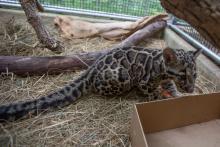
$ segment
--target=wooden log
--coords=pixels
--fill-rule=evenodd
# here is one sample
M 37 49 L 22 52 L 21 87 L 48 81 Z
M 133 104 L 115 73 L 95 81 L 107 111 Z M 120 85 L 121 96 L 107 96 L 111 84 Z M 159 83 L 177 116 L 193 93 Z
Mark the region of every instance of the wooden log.
M 24 11 L 28 21 L 34 29 L 39 40 L 45 47 L 57 53 L 60 53 L 63 49 L 64 48 L 59 41 L 54 39 L 49 33 L 46 29 L 42 22 L 42 21 L 37 11 L 37 10 L 42 11 L 43 11 L 43 8 L 37 0 L 19 0 L 22 7 Z
M 24 76 L 27 75 L 41 75 L 46 73 L 51 74 L 56 74 L 67 71 L 70 71 L 86 69 L 96 61 L 96 59 L 105 54 L 110 50 L 106 49 L 98 52 L 81 53 L 68 56 L 60 56 L 46 57 L 42 57 L 8 56 L 0 56 L 0 72 L 3 73 L 12 72 L 18 75 Z M 120 44 L 114 47 L 115 48 L 121 47 L 119 48 L 127 47 L 139 44 L 140 42 L 148 37 L 152 36 L 154 33 L 159 31 L 165 27 L 167 22 L 163 21 L 159 21 L 151 24 L 139 30 L 120 43 Z
M 32 75 L 41 75 L 46 73 L 51 74 L 56 74 L 69 71 L 73 71 L 78 70 L 87 69 L 89 65 L 93 64 L 96 60 L 97 58 L 106 53 L 106 51 L 102 51 L 98 52 L 82 53 L 69 56 L 60 56 L 42 57 L 38 57 L 18 56 L 0 56 L 0 72 L 3 73 L 13 72 L 13 73 L 21 76 Z
M 159 0 L 161 1 L 161 5 L 170 13 L 184 20 L 190 24 L 193 27 L 205 38 L 209 41 L 216 47 L 217 47 L 220 53 L 220 5 L 220 1 L 218 0 Z
M 167 21 L 162 20 L 158 21 L 146 26 L 143 28 L 139 30 L 138 30 L 123 41 L 118 45 L 116 46 L 119 47 L 127 47 L 137 45 L 142 41 L 147 38 L 151 37 L 154 34 L 160 31 L 166 27 L 166 22 Z

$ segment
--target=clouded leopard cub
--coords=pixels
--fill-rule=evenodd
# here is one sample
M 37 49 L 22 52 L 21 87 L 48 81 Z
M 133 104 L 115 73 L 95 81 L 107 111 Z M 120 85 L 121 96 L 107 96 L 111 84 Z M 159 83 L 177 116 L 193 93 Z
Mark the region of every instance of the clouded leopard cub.
M 62 107 L 72 103 L 82 96 L 89 93 L 95 93 L 108 96 L 122 94 L 136 88 L 140 93 L 145 95 L 150 98 L 151 101 L 162 97 L 158 94 L 158 87 L 160 83 L 166 81 L 162 86 L 168 86 L 168 90 L 175 96 L 175 90 L 173 82 L 176 84 L 178 90 L 191 93 L 194 89 L 195 82 L 197 74 L 195 60 L 199 53 L 190 51 L 187 52 L 182 49 L 175 49 L 167 48 L 163 50 L 157 49 L 149 49 L 137 47 L 132 47 L 128 48 L 117 48 L 110 51 L 105 55 L 101 57 L 87 70 L 77 79 L 68 85 L 58 91 L 31 101 L 21 102 L 0 106 L 0 121 L 8 120 L 12 121 L 24 116 L 29 113 L 35 114 L 48 108 L 57 107 Z

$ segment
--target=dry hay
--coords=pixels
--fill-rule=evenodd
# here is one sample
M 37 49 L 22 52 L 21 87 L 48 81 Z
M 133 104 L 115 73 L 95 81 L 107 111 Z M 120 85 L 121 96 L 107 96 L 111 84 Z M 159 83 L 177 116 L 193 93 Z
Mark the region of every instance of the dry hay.
M 78 100 L 76 104 L 71 105 L 65 108 L 38 115 L 38 116 L 4 125 L 0 125 L 0 146 L 22 146 L 130 146 L 129 135 L 130 120 L 132 109 L 132 105 L 137 102 L 144 100 L 131 93 L 120 97 L 107 98 L 93 95 L 89 95 Z M 0 104 L 4 104 L 22 100 L 23 101 L 33 99 L 43 95 L 45 95 L 60 88 L 78 76 L 82 71 L 77 72 L 64 73 L 57 75 L 49 75 L 45 74 L 41 76 L 25 77 L 21 77 L 17 76 L 12 73 L 2 73 L 0 77 Z M 32 29 L 25 22 L 21 22 L 23 25 L 15 26 L 13 22 L 12 25 L 2 26 L 0 32 L 5 32 L 0 35 L 0 55 L 15 55 L 42 56 L 55 55 L 50 51 L 42 48 L 39 44 Z M 66 50 L 62 53 L 63 55 L 81 51 L 92 51 L 110 47 L 117 43 L 104 40 L 101 38 L 74 40 L 64 40 L 61 38 L 57 38 L 65 42 Z M 197 81 L 197 92 L 209 93 L 215 91 L 215 85 L 204 77 L 200 75 Z M 164 45 L 164 41 L 160 39 L 150 39 L 142 45 L 153 48 L 155 47 L 160 48 Z M 53 29 L 49 30 L 54 33 L 52 34 L 57 35 Z

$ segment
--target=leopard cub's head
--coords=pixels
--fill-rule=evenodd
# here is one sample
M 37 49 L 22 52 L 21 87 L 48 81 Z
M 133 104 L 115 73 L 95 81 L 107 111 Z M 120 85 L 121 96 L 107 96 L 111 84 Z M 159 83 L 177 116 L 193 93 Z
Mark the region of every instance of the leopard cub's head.
M 203 50 L 199 50 L 195 52 L 191 51 L 185 51 L 182 49 L 175 49 L 167 48 L 163 50 L 163 55 L 166 67 L 166 69 L 168 76 L 172 78 L 174 81 L 179 91 L 183 92 L 192 93 L 194 90 L 195 85 L 195 81 L 197 77 L 196 61 L 195 61 L 197 57 L 201 52 Z

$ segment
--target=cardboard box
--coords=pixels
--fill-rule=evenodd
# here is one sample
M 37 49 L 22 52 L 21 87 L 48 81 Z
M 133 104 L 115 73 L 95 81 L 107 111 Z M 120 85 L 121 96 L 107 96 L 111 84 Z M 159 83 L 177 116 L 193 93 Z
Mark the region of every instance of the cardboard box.
M 131 141 L 132 147 L 220 147 L 220 93 L 213 93 L 211 94 L 199 95 L 191 96 L 187 96 L 179 98 L 162 100 L 158 101 L 135 104 L 131 125 Z

